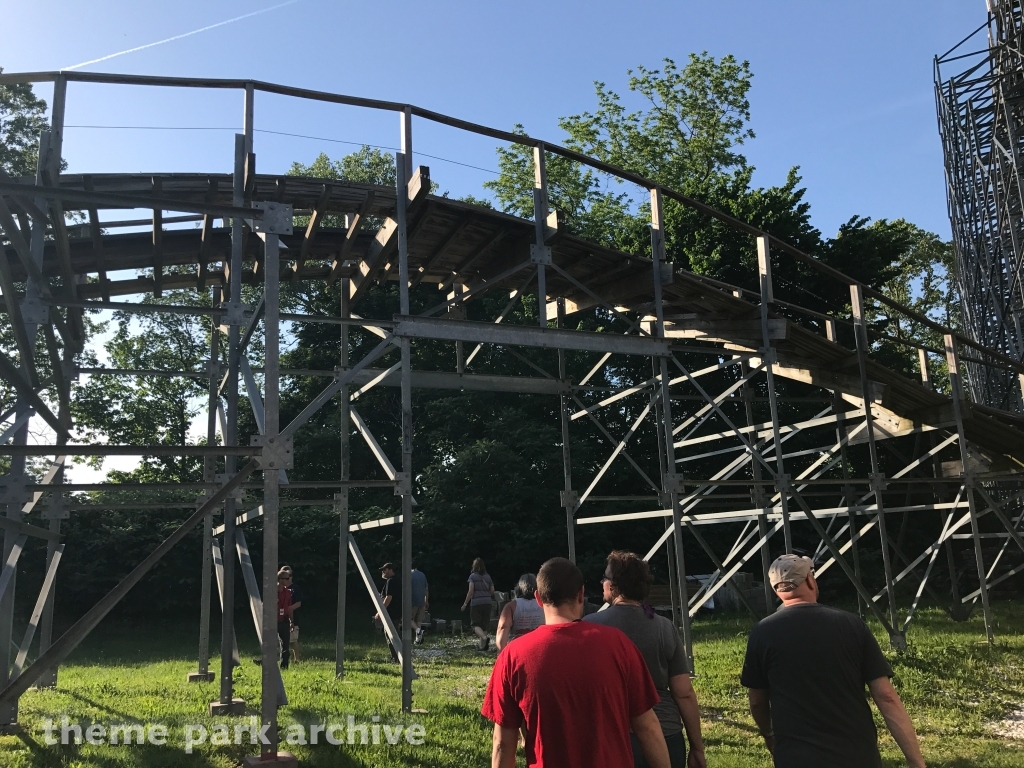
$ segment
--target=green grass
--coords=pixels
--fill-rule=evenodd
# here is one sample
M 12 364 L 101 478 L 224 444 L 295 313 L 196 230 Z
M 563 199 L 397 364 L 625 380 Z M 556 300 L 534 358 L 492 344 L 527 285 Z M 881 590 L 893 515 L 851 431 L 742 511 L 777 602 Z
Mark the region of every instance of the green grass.
M 0 737 L 0 765 L 11 768 L 204 766 L 220 768 L 237 765 L 254 747 L 204 745 L 185 755 L 182 735 L 185 724 L 242 723 L 242 718 L 211 718 L 205 714 L 208 702 L 216 697 L 216 683 L 188 684 L 184 676 L 194 669 L 195 629 L 104 626 L 61 668 L 58 690 L 29 691 L 21 701 L 22 736 Z M 489 764 L 490 726 L 478 714 L 494 655 L 475 652 L 471 638 L 431 638 L 423 648 L 444 651 L 444 656 L 418 659 L 414 706 L 424 714 L 403 715 L 400 711 L 400 678 L 397 666 L 386 663 L 388 655 L 383 643 L 368 634 L 351 633 L 346 679 L 335 681 L 331 632 L 327 629 L 304 638 L 305 661 L 284 673 L 292 704 L 281 711 L 281 723 L 347 722 L 348 714 L 364 722 L 376 714 L 386 723 L 421 723 L 426 729 L 425 745 L 335 746 L 294 746 L 293 750 L 307 766 L 421 766 L 425 768 L 480 766 Z M 985 643 L 980 616 L 956 625 L 937 610 L 923 611 L 911 630 L 909 651 L 900 655 L 890 653 L 899 690 L 918 729 L 929 766 L 947 768 L 1006 768 L 1024 766 L 1024 745 L 995 737 L 990 726 L 1024 703 L 1024 612 L 1008 604 L 996 605 L 998 644 L 990 648 Z M 738 678 L 750 622 L 747 618 L 700 619 L 694 630 L 698 675 L 695 684 L 701 702 L 708 763 L 713 768 L 771 766 L 748 713 Z M 58 722 L 64 714 L 73 722 L 167 724 L 171 733 L 166 746 L 45 746 L 42 725 L 47 716 Z M 259 668 L 250 662 L 255 647 L 243 648 L 244 663 L 236 672 L 236 691 L 255 715 L 259 692 Z M 886 766 L 904 765 L 899 752 L 877 716 Z

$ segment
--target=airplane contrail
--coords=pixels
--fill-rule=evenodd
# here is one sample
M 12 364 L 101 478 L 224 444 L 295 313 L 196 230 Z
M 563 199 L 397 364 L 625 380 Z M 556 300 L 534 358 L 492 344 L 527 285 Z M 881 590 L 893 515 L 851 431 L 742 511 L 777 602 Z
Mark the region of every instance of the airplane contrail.
M 62 72 L 77 69 L 89 65 L 101 62 L 120 56 L 177 40 L 261 14 L 293 4 L 300 0 L 289 0 L 289 1 L 267 8 L 242 15 L 237 17 L 158 41 L 111 54 L 102 57 L 63 68 Z

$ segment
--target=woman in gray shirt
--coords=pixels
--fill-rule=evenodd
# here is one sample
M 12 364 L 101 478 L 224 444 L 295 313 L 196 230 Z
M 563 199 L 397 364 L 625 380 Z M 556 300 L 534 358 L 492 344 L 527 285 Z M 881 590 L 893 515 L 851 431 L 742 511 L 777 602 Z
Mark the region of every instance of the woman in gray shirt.
M 543 610 L 536 600 L 536 576 L 530 572 L 521 576 L 514 590 L 515 598 L 506 604 L 501 613 L 495 639 L 496 648 L 500 651 L 512 640 L 529 632 L 545 623 L 545 618 Z
M 598 612 L 585 616 L 584 620 L 616 627 L 626 634 L 636 645 L 646 661 L 652 678 L 660 696 L 660 702 L 653 707 L 662 727 L 669 753 L 671 768 L 706 768 L 698 704 L 691 682 L 686 654 L 678 633 L 671 621 L 658 615 L 645 602 L 653 582 L 648 563 L 632 552 L 615 551 L 609 555 L 602 584 L 604 600 L 610 605 Z M 647 764 L 638 740 L 631 734 L 635 768 L 646 768 Z M 689 744 L 689 760 L 682 732 L 684 727 Z

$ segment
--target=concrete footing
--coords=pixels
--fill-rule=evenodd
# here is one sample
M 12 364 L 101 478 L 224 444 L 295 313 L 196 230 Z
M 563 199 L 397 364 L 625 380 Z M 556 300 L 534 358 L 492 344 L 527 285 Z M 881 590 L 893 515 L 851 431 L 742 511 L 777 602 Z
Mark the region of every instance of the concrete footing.
M 245 701 L 240 698 L 233 698 L 231 703 L 225 704 L 218 701 L 211 702 L 209 706 L 209 712 L 211 716 L 222 716 L 243 715 L 245 712 Z
M 243 759 L 243 766 L 247 768 L 298 768 L 298 761 L 296 757 L 288 752 L 278 751 L 276 756 L 270 756 L 270 759 L 264 759 L 259 755 L 248 756 Z
M 187 674 L 187 682 L 212 682 L 215 678 L 215 674 L 211 671 L 206 672 L 195 672 Z

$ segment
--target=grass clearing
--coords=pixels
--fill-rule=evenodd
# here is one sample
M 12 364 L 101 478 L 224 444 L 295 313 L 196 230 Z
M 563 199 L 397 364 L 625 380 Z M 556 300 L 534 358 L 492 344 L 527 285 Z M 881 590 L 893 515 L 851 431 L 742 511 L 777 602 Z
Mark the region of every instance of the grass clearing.
M 251 662 L 257 648 L 242 641 L 243 664 L 236 672 L 236 693 L 250 705 L 246 718 L 210 718 L 206 706 L 216 695 L 216 683 L 188 684 L 184 676 L 193 669 L 197 631 L 191 627 L 141 627 L 102 626 L 60 671 L 58 690 L 31 691 L 22 698 L 21 719 L 25 734 L 0 738 L 0 765 L 12 768 L 161 768 L 165 766 L 229 768 L 257 750 L 252 746 L 201 744 L 189 755 L 184 752 L 185 725 L 243 724 L 257 711 L 260 669 Z M 326 768 L 406 765 L 439 768 L 488 765 L 491 727 L 478 713 L 495 653 L 476 652 L 472 636 L 429 638 L 418 658 L 414 706 L 427 714 L 403 715 L 400 711 L 400 675 L 381 640 L 367 633 L 350 632 L 348 672 L 344 681 L 335 681 L 331 629 L 307 631 L 303 645 L 305 660 L 284 673 L 291 702 L 281 713 L 281 724 L 348 723 L 348 716 L 369 725 L 374 714 L 392 726 L 419 723 L 426 728 L 425 744 L 415 747 L 401 738 L 397 745 L 292 746 L 303 765 Z M 985 645 L 981 615 L 955 625 L 938 609 L 923 610 L 910 631 L 910 648 L 902 655 L 887 652 L 896 673 L 896 684 L 920 733 L 928 765 L 943 768 L 1018 768 L 1024 764 L 1024 742 L 995 737 L 992 725 L 1024 704 L 1024 612 L 1009 603 L 996 604 L 997 645 Z M 699 678 L 694 682 L 702 705 L 708 761 L 710 768 L 751 768 L 772 765 L 747 710 L 745 690 L 737 682 L 751 620 L 719 617 L 698 620 L 694 629 Z M 170 731 L 166 745 L 44 745 L 43 721 L 50 717 L 59 725 L 62 715 L 74 723 L 166 725 Z M 905 765 L 876 712 L 885 766 Z M 884 649 L 888 640 L 878 635 Z

